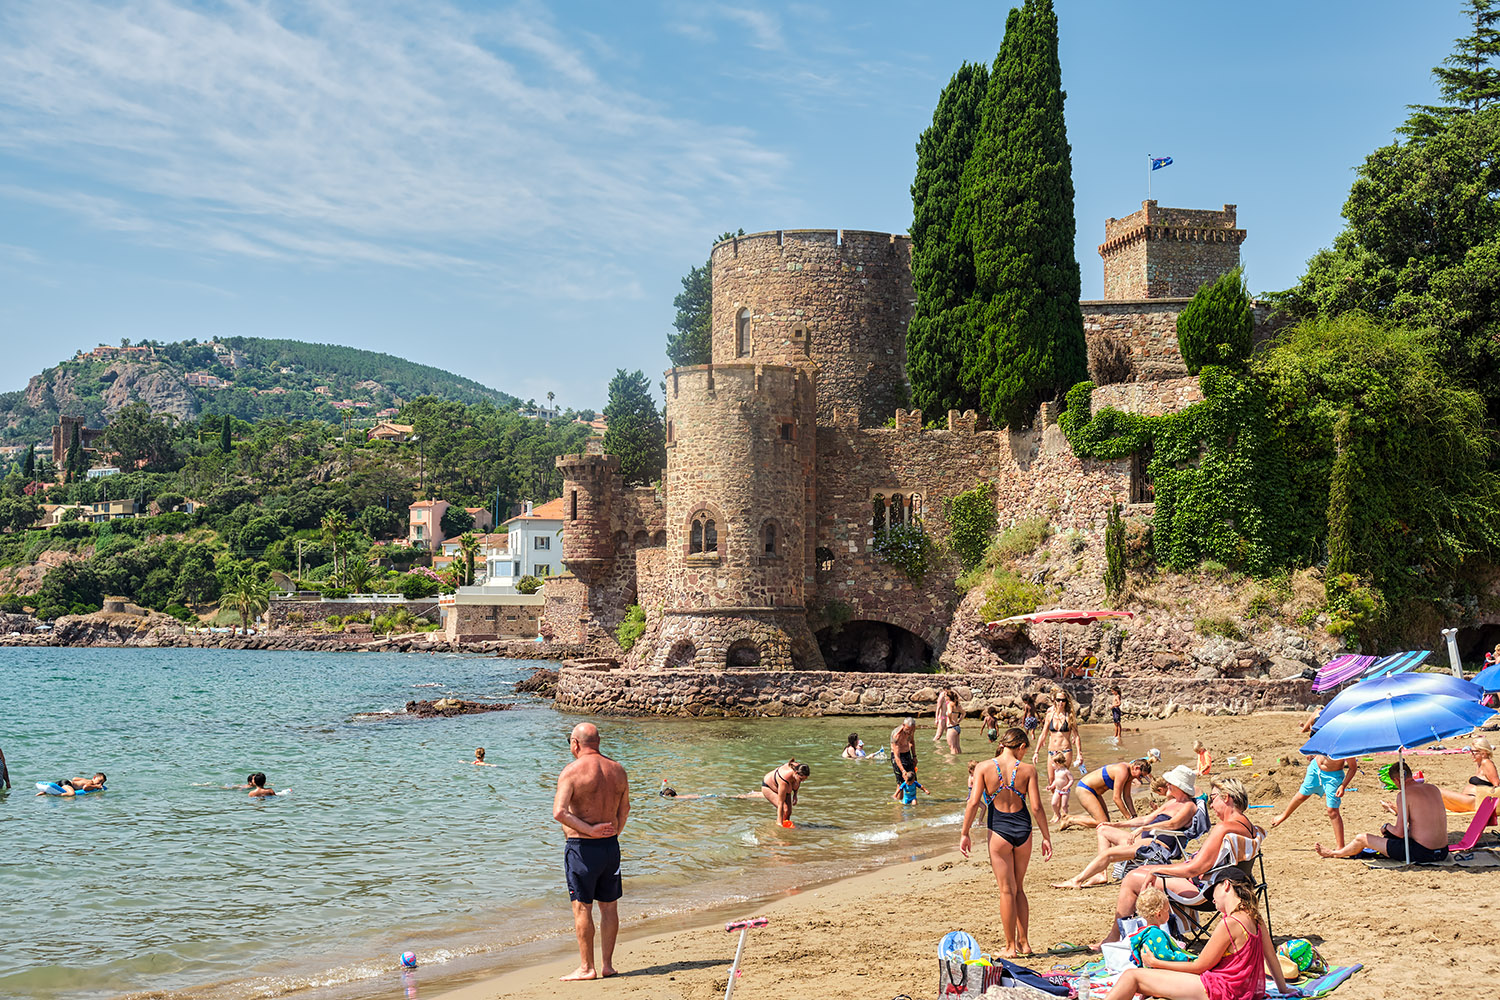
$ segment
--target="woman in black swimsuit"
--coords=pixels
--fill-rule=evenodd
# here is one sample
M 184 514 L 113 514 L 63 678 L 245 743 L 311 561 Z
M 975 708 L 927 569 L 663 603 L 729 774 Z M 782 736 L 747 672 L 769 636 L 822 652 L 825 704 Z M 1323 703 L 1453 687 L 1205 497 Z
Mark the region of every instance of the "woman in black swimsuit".
M 764 798 L 777 807 L 778 821 L 783 827 L 790 828 L 794 825 L 790 820 L 791 810 L 797 801 L 797 793 L 801 784 L 810 774 L 810 767 L 793 759 L 764 775 L 761 792 Z
M 1041 830 L 1042 859 L 1051 860 L 1052 848 L 1035 767 L 1020 760 L 1029 744 L 1024 731 L 1013 727 L 999 736 L 1000 750 L 992 764 L 977 765 L 964 816 L 959 849 L 966 858 L 971 850 L 970 830 L 981 806 L 987 808 L 988 850 L 999 894 L 1006 946 L 1002 954 L 1009 959 L 1029 953 L 1029 903 L 1024 890 L 1024 879 L 1031 858 L 1033 814 Z

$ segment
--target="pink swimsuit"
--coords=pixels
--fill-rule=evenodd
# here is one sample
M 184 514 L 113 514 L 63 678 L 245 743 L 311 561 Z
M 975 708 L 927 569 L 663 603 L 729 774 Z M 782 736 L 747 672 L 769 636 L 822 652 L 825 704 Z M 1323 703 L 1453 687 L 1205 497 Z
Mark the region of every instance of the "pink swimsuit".
M 1201 974 L 1202 984 L 1209 1000 L 1259 1000 L 1266 996 L 1261 940 L 1259 933 L 1250 933 L 1237 914 L 1228 918 L 1236 921 L 1248 934 L 1246 941 L 1234 954 L 1223 958 L 1215 968 Z

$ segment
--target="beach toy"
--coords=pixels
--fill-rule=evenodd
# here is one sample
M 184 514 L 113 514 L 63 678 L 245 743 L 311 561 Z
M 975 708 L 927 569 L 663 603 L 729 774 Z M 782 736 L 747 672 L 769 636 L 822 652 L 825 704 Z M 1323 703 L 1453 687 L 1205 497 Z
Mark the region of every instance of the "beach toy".
M 1327 971 L 1327 963 L 1310 941 L 1303 939 L 1291 939 L 1278 946 L 1276 955 L 1289 959 L 1300 973 L 1319 975 Z
M 407 951 L 402 953 L 400 957 L 401 965 L 405 968 L 415 968 L 417 965 L 417 958 L 415 953 L 411 951 Z
M 1253 766 L 1253 758 L 1250 756 L 1246 756 L 1239 762 L 1240 766 L 1244 766 L 1246 767 Z
M 740 935 L 735 956 L 731 966 L 726 987 L 725 1000 L 730 1000 L 735 983 L 739 975 L 739 967 L 743 954 L 747 935 L 750 929 L 765 927 L 768 923 L 768 919 L 764 917 L 755 917 L 728 922 L 725 926 L 726 933 L 731 933 L 739 929 Z
M 782 827 L 790 829 L 795 828 L 795 824 L 791 820 L 786 820 L 781 823 Z

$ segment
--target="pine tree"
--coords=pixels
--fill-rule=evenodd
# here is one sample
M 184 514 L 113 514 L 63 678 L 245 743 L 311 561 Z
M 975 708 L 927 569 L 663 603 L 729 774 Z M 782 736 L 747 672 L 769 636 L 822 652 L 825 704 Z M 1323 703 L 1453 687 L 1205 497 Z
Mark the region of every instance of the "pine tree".
M 1500 68 L 1494 64 L 1500 53 L 1500 0 L 1467 0 L 1466 14 L 1472 26 L 1472 34 L 1455 39 L 1455 51 L 1433 70 L 1446 105 L 1410 105 L 1413 113 L 1401 130 L 1412 137 L 1431 137 L 1444 129 L 1455 117 L 1476 114 L 1483 109 L 1500 101 Z
M 223 420 L 221 429 L 219 450 L 224 453 L 229 453 L 232 448 L 232 429 L 231 418 L 229 414 L 225 414 Z
M 609 384 L 608 401 L 603 415 L 608 425 L 604 440 L 604 451 L 619 458 L 622 478 L 625 485 L 648 485 L 658 478 L 666 463 L 665 434 L 661 416 L 650 395 L 649 381 L 641 370 L 629 374 L 621 368 Z
M 1235 268 L 1212 282 L 1202 286 L 1179 315 L 1176 324 L 1180 352 L 1190 374 L 1195 375 L 1206 365 L 1240 366 L 1249 358 L 1253 345 L 1254 317 L 1241 268 Z
M 914 405 L 932 419 L 951 409 L 979 409 L 978 380 L 965 384 L 962 378 L 964 357 L 974 348 L 969 339 L 968 313 L 975 290 L 973 257 L 961 223 L 960 208 L 964 171 L 972 152 L 979 125 L 980 109 L 990 74 L 985 65 L 965 63 L 942 91 L 930 126 L 917 142 L 917 171 L 911 190 L 913 202 L 912 243 L 912 270 L 916 304 L 907 334 L 907 367 Z
M 675 297 L 673 303 L 676 313 L 673 324 L 677 332 L 668 336 L 666 353 L 673 367 L 683 367 L 710 363 L 712 359 L 712 311 L 711 258 L 701 267 L 693 267 L 681 280 L 683 291 Z M 737 233 L 724 232 L 714 241 L 714 245 L 745 233 L 742 227 Z
M 1056 18 L 1051 0 L 1027 0 L 1024 7 L 1011 13 L 1000 53 L 992 70 L 982 109 L 980 133 L 965 173 L 965 203 L 974 255 L 976 283 L 975 333 L 982 341 L 966 360 L 979 373 L 982 410 L 995 426 L 1027 424 L 1042 401 L 1055 398 L 1088 375 L 1080 300 L 1081 278 L 1073 247 L 1076 233 L 1070 149 L 1066 134 Z

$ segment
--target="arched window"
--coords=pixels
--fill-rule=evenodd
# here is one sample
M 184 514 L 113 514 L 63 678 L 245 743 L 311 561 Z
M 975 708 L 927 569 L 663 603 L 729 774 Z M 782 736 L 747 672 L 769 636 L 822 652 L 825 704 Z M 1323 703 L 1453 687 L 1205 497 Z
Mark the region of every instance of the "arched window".
M 876 493 L 872 499 L 872 534 L 876 537 L 882 537 L 887 529 L 887 505 L 884 494 Z
M 766 521 L 763 530 L 763 554 L 769 556 L 777 556 L 779 549 L 779 541 L 777 533 L 777 526 L 775 521 Z
M 751 312 L 747 309 L 741 309 L 737 316 L 736 325 L 736 356 L 745 357 L 751 353 Z
M 892 495 L 889 506 L 889 526 L 893 528 L 901 526 L 904 522 L 905 505 L 901 494 L 897 493 Z
M 715 521 L 707 511 L 700 511 L 693 516 L 690 528 L 689 554 L 716 555 L 718 551 L 718 529 Z

